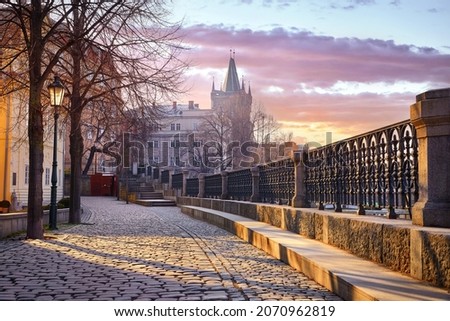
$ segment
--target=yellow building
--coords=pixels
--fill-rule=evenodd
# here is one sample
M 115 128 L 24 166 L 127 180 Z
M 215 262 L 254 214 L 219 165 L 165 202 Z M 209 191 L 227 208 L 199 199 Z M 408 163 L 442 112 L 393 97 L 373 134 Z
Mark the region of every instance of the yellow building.
M 13 203 L 13 209 L 20 210 L 28 205 L 28 198 L 29 184 L 29 174 L 28 107 L 29 92 L 24 85 L 27 75 L 27 58 L 21 48 L 25 45 L 21 39 L 21 32 L 13 29 L 18 27 L 16 23 L 4 24 L 0 25 L 0 149 L 0 201 L 5 199 Z M 51 196 L 51 179 L 53 156 L 54 109 L 48 106 L 49 102 L 43 99 L 44 107 L 44 153 L 42 182 L 43 192 L 43 205 L 49 205 Z M 57 151 L 57 201 L 63 197 L 63 161 L 65 128 L 59 124 L 58 128 Z M 8 12 L 0 10 L 0 14 L 6 15 Z M 8 21 L 5 17 L 3 21 Z M 14 203 L 12 195 L 14 195 Z
M 11 201 L 10 182 L 9 178 L 11 174 L 10 174 L 11 146 L 11 138 L 10 134 L 11 122 L 10 124 L 11 119 L 10 115 L 11 111 L 11 99 L 10 95 L 6 96 L 0 97 L 0 200 L 6 200 Z M 0 85 L 4 86 L 1 78 L 0 80 Z
M 14 210 L 20 210 L 26 207 L 28 202 L 29 179 L 29 162 L 28 125 L 28 107 L 26 103 L 26 94 L 17 92 L 4 96 L 0 96 L 0 201 L 6 199 L 12 203 L 12 195 L 15 195 Z M 53 141 L 54 123 L 52 110 L 49 109 L 45 115 L 44 142 L 43 185 L 43 205 L 49 205 L 51 196 L 51 178 L 53 158 Z M 63 175 L 64 145 L 65 129 L 60 123 L 58 127 L 57 152 L 57 201 L 63 197 Z

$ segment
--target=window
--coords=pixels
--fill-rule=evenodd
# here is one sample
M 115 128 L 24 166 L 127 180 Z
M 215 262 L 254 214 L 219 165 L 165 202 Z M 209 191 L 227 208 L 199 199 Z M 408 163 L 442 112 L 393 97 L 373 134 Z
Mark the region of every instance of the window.
M 182 124 L 178 123 L 176 125 L 176 130 L 179 131 L 181 130 L 181 125 Z
M 159 141 L 153 141 L 153 148 L 159 148 Z
M 12 185 L 15 186 L 17 185 L 17 173 L 12 173 Z
M 45 168 L 45 184 L 46 186 L 50 185 L 50 170 L 49 168 Z
M 174 131 L 175 129 L 175 124 L 171 124 L 171 130 Z
M 174 140 L 172 141 L 171 142 L 171 147 L 174 148 L 180 147 L 180 141 L 178 140 Z
M 28 185 L 29 181 L 29 165 L 25 165 L 25 174 L 24 172 L 25 182 L 24 180 L 25 185 Z

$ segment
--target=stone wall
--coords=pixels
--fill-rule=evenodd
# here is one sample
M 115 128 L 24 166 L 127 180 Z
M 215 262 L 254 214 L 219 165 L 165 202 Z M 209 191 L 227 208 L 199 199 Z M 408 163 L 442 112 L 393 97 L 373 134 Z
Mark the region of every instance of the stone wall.
M 204 207 L 242 216 L 264 222 L 301 235 L 309 238 L 314 239 L 347 251 L 362 258 L 381 264 L 394 271 L 410 275 L 417 279 L 427 281 L 436 286 L 450 289 L 450 230 L 443 228 L 435 228 L 412 225 L 412 221 L 402 220 L 389 220 L 382 217 L 364 216 L 347 213 L 337 213 L 305 208 L 294 208 L 285 206 L 213 199 L 178 197 L 177 202 L 178 206 L 187 205 Z
M 27 227 L 27 212 L 21 213 L 14 213 L 0 214 L 0 238 L 4 238 L 12 234 L 26 231 Z M 69 209 L 58 209 L 57 214 L 57 223 L 67 223 L 69 220 Z M 44 211 L 44 224 L 48 224 L 49 218 L 48 211 Z

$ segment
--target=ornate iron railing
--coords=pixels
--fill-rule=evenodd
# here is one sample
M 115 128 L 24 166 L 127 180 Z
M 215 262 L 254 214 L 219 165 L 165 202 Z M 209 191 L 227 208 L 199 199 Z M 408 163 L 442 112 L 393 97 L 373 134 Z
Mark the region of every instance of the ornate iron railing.
M 213 174 L 215 175 L 205 176 L 205 197 L 214 198 L 220 198 L 222 194 L 222 175 L 220 174 Z
M 169 183 L 170 179 L 169 174 L 170 176 L 169 170 L 163 170 L 161 173 L 161 183 Z
M 309 151 L 305 166 L 305 183 L 308 200 L 321 208 L 325 203 L 333 204 L 339 212 L 343 204 L 359 206 L 360 208 L 372 209 L 389 208 L 389 213 L 393 213 L 395 208 L 410 209 L 418 197 L 418 149 L 414 126 L 407 120 L 370 132 L 315 149 Z
M 227 187 L 228 193 L 228 197 L 235 200 L 249 200 L 252 194 L 252 176 L 250 168 L 240 170 L 231 172 L 228 173 L 228 182 Z
M 159 173 L 160 175 L 159 170 L 159 168 L 155 168 L 154 167 L 153 172 L 152 178 L 155 179 L 159 179 Z
M 172 188 L 177 189 L 182 189 L 183 187 L 183 173 L 177 173 L 172 175 Z
M 294 195 L 295 183 L 295 179 L 294 162 L 290 157 L 282 160 L 258 166 L 259 168 L 259 193 L 262 202 L 285 204 L 289 204 Z
M 197 178 L 188 178 L 186 181 L 186 192 L 187 196 L 193 197 L 197 197 L 199 193 L 199 179 Z

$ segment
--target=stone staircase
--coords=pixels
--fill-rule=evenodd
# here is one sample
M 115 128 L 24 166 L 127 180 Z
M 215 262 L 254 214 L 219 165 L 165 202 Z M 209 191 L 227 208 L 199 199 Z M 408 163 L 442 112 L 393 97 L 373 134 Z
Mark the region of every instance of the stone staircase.
M 137 186 L 137 198 L 135 203 L 144 206 L 176 206 L 175 201 L 171 200 L 164 199 L 162 192 L 156 192 L 153 187 L 146 184 L 147 185 Z

